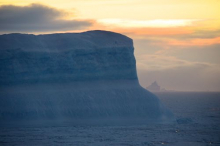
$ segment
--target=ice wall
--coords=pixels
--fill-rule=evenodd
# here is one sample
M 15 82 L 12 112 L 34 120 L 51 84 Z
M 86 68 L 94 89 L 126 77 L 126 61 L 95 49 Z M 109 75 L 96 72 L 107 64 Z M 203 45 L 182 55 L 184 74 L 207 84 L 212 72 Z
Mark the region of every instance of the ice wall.
M 52 122 L 78 124 L 88 124 L 137 123 L 142 123 L 160 121 L 171 118 L 172 114 L 166 109 L 154 95 L 141 87 L 138 82 L 136 71 L 135 59 L 133 53 L 134 49 L 132 40 L 124 35 L 105 31 L 90 31 L 82 33 L 71 33 L 40 35 L 18 34 L 6 34 L 0 36 L 0 123 L 39 123 Z

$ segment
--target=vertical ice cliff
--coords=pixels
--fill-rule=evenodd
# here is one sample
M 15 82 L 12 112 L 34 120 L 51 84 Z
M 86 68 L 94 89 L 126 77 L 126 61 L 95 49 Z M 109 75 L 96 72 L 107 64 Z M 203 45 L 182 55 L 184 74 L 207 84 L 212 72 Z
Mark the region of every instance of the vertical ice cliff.
M 87 31 L 89 32 L 40 35 L 22 34 L 6 34 L 0 36 L 0 122 L 3 123 L 13 122 L 18 123 L 61 122 L 65 122 L 73 124 L 85 124 L 140 123 L 144 123 L 154 121 L 159 121 L 170 118 L 171 114 L 160 102 L 154 95 L 140 86 L 137 78 L 135 58 L 133 53 L 134 49 L 132 40 L 126 36 L 116 33 L 104 31 Z

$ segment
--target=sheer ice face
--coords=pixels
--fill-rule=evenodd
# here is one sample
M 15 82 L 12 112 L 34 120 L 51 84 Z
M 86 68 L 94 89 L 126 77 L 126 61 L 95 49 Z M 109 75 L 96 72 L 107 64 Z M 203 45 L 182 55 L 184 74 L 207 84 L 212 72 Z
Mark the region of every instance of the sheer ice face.
M 68 122 L 72 124 L 88 124 L 97 123 L 101 124 L 124 123 L 142 123 L 159 121 L 171 118 L 172 114 L 166 109 L 154 95 L 141 87 L 138 82 L 135 63 L 133 43 L 131 39 L 123 35 L 111 32 L 103 31 L 89 31 L 81 33 L 70 33 L 42 35 L 20 34 L 6 34 L 0 36 L 0 122 L 26 122 L 37 123 L 46 121 L 61 122 Z

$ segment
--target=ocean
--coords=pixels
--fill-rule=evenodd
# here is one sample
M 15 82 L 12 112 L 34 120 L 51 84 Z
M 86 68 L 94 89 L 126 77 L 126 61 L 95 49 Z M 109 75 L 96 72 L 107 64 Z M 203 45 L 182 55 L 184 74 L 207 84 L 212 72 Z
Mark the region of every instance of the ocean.
M 130 126 L 59 126 L 17 127 L 0 127 L 0 146 L 9 146 L 13 145 L 18 146 L 52 146 L 50 145 L 58 146 L 62 145 L 69 146 L 67 145 L 74 146 L 163 146 L 161 145 L 170 146 L 220 146 L 220 92 L 159 92 L 155 93 L 164 105 L 170 109 L 176 117 L 176 121 L 172 123 L 157 124 Z

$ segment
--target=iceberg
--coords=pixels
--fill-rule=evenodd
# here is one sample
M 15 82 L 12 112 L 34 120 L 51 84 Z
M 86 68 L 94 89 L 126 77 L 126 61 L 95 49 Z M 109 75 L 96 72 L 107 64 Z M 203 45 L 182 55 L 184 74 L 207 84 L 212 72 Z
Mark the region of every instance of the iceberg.
M 159 100 L 155 95 L 140 86 L 137 75 L 134 53 L 133 40 L 121 34 L 106 31 L 97 30 L 80 33 L 67 33 L 39 35 L 27 34 L 8 34 L 0 35 L 0 124 L 25 124 L 66 123 L 75 125 L 108 124 L 145 124 L 145 123 L 166 121 L 173 118 L 172 114 Z
M 161 88 L 155 80 L 151 85 L 146 88 L 148 90 L 152 92 L 160 92 L 161 90 Z

